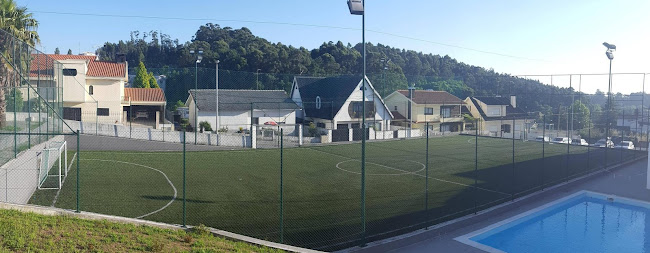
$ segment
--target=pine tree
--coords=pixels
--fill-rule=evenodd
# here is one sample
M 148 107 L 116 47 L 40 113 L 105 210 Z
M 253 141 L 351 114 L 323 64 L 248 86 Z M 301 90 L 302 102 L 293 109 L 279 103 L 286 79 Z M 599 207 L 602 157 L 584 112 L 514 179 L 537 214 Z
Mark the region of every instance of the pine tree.
M 60 53 L 60 49 L 58 47 L 56 48 L 55 49 L 54 54 L 57 55 L 61 54 Z
M 67 53 L 67 55 L 72 55 L 73 54 L 71 49 L 69 49 Z
M 160 88 L 154 75 L 153 72 L 149 72 L 148 77 L 149 75 L 149 82 L 150 88 Z
M 136 88 L 150 88 L 150 81 L 151 77 L 147 71 L 145 66 L 143 62 L 139 62 L 139 64 L 137 68 L 136 69 L 136 75 L 133 83 L 133 87 Z

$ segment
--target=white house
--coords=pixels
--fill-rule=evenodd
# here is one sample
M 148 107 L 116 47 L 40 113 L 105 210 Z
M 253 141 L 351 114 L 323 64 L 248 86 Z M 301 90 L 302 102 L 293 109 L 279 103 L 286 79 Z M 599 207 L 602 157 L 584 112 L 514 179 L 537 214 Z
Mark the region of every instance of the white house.
M 301 120 L 305 122 L 314 122 L 318 128 L 325 129 L 356 129 L 361 128 L 362 116 L 362 80 L 360 76 L 353 76 L 331 77 L 326 78 L 318 77 L 310 77 L 296 76 L 294 79 L 291 92 L 291 99 L 304 109 L 296 116 Z M 390 123 L 393 116 L 384 103 L 381 97 L 376 91 L 368 79 L 366 78 L 365 94 L 366 108 L 366 122 L 369 127 L 382 132 Z
M 523 138 L 522 133 L 526 134 L 527 123 L 535 118 L 517 106 L 516 100 L 516 96 L 510 96 L 510 98 L 502 97 L 468 97 L 464 100 L 466 104 L 466 110 L 473 117 L 479 120 L 478 127 L 481 132 L 494 136 L 501 137 L 512 138 L 513 134 L 515 138 Z
M 461 114 L 461 107 L 466 104 L 459 98 L 447 92 L 443 91 L 415 90 L 397 90 L 386 97 L 385 101 L 389 109 L 391 109 L 394 117 L 393 121 L 393 125 L 400 125 L 405 126 L 410 123 L 413 128 L 423 128 L 428 123 L 430 129 L 442 132 L 458 132 L 464 130 L 464 125 L 463 118 Z
M 40 95 L 51 102 L 63 102 L 63 118 L 70 120 L 104 123 L 126 123 L 129 119 L 153 127 L 157 126 L 155 119 L 163 116 L 165 101 L 163 92 L 159 89 L 130 88 L 125 90 L 125 85 L 128 81 L 127 71 L 128 65 L 126 61 L 117 62 L 101 61 L 94 55 L 61 55 L 51 54 L 46 57 L 39 55 L 34 55 L 30 67 L 30 81 L 32 86 L 36 87 Z M 62 79 L 62 84 L 55 83 L 58 79 Z M 61 64 L 53 64 L 53 60 L 54 60 Z M 58 78 L 52 78 L 53 74 Z M 134 114 L 129 117 L 129 113 Z
M 219 114 L 217 119 L 216 109 L 217 105 L 216 89 L 191 89 L 186 104 L 189 110 L 189 124 L 194 127 L 196 114 L 198 114 L 197 124 L 206 120 L 212 128 L 216 128 L 218 119 L 219 125 L 219 129 L 227 129 L 232 132 L 240 129 L 249 129 L 250 125 L 296 125 L 296 112 L 299 108 L 288 96 L 284 90 L 239 90 L 219 89 Z

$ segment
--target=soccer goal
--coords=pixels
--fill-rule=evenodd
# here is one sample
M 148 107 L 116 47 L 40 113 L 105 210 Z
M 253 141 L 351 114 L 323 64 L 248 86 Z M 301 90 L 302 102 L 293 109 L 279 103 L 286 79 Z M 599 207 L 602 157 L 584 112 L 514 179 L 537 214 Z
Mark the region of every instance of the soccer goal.
M 45 148 L 41 152 L 37 154 L 38 178 L 38 189 L 61 189 L 63 177 L 67 175 L 68 170 L 67 147 L 66 140 L 61 142 L 53 142 L 47 143 Z

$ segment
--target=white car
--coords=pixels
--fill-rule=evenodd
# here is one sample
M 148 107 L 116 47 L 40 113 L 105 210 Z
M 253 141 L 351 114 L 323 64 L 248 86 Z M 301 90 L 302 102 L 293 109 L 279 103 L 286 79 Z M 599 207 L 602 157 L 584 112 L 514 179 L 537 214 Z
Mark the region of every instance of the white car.
M 551 142 L 551 143 L 560 144 L 571 144 L 571 139 L 567 137 L 555 137 Z
M 612 141 L 608 139 L 600 139 L 594 144 L 592 145 L 595 147 L 602 147 L 602 148 L 606 147 L 610 148 L 614 147 L 614 145 Z
M 585 139 L 572 139 L 572 140 L 571 144 L 574 145 L 583 146 L 587 146 L 589 145 L 586 141 Z
M 550 138 L 549 137 L 541 136 L 537 136 L 535 139 L 535 141 L 540 142 L 549 142 L 550 140 Z
M 614 148 L 619 149 L 627 149 L 631 150 L 635 148 L 633 142 L 629 141 L 621 141 L 620 143 L 615 146 L 614 147 Z

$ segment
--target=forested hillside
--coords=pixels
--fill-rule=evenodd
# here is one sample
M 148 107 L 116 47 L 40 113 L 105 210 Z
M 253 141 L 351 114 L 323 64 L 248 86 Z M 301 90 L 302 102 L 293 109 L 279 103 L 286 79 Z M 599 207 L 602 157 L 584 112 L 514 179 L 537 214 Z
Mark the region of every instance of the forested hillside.
M 117 53 L 125 53 L 130 66 L 137 66 L 141 60 L 150 69 L 162 69 L 194 67 L 194 58 L 188 51 L 197 48 L 204 48 L 204 58 L 200 67 L 214 69 L 215 61 L 220 60 L 220 70 L 240 71 L 265 74 L 307 75 L 324 76 L 346 74 L 360 74 L 362 70 L 362 44 L 352 45 L 339 42 L 325 42 L 319 48 L 311 49 L 270 42 L 263 38 L 257 37 L 248 28 L 234 29 L 210 23 L 200 27 L 191 41 L 181 43 L 155 31 L 147 33 L 132 32 L 129 40 L 116 42 L 107 42 L 97 51 L 102 60 L 114 60 Z M 386 45 L 367 43 L 367 71 L 373 83 L 387 94 L 397 89 L 405 89 L 408 84 L 415 84 L 418 89 L 446 90 L 462 98 L 471 95 L 517 95 L 519 106 L 529 111 L 552 112 L 560 105 L 567 106 L 571 103 L 570 90 L 516 77 L 460 62 L 448 56 L 425 54 L 411 50 L 395 48 Z M 281 88 L 286 90 L 290 89 L 290 78 L 280 78 L 272 85 L 266 85 L 261 88 L 274 89 Z M 175 71 L 187 75 L 192 71 Z M 385 83 L 382 75 L 385 73 Z

